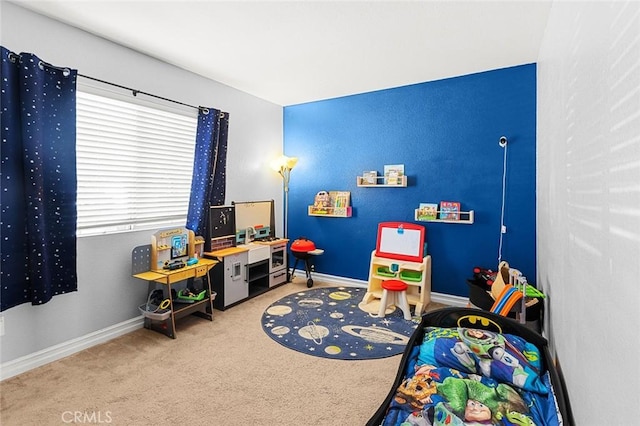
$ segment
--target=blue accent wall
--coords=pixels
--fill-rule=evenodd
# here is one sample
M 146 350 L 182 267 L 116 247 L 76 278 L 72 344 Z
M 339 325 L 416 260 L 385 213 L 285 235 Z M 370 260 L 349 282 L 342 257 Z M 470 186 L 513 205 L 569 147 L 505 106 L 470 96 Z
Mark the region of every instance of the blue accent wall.
M 501 135 L 508 137 L 505 221 L 507 232 L 503 237 L 502 258 L 521 271 L 533 283 L 536 275 L 535 224 L 536 144 L 536 65 L 529 64 L 374 92 L 284 107 L 284 153 L 300 158 L 290 176 L 288 238 L 308 237 L 326 252 L 314 259 L 316 272 L 367 281 L 371 253 L 375 248 L 378 223 L 388 221 L 414 222 L 414 212 L 421 202 L 460 201 L 463 211 L 475 210 L 475 223 L 470 225 L 420 222 L 426 229 L 427 251 L 432 257 L 432 292 L 468 297 L 467 278 L 471 278 L 474 265 L 496 269 L 498 262 L 501 214 L 503 163 L 504 149 L 497 144 Z M 352 218 L 339 218 L 307 216 L 307 207 L 313 204 L 315 193 L 325 190 L 351 191 Z M 382 175 L 385 164 L 404 164 L 408 182 L 407 188 L 375 188 L 357 187 L 356 178 L 365 171 L 376 170 Z

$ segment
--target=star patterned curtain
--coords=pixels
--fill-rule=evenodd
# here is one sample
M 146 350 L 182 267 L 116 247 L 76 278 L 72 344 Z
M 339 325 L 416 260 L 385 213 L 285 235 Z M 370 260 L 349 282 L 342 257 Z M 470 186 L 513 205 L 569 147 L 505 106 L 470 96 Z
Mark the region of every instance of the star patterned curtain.
M 223 205 L 225 201 L 227 144 L 229 118 L 228 113 L 210 108 L 200 108 L 197 131 L 190 199 L 186 227 L 194 231 L 195 235 L 208 236 L 208 213 L 210 206 L 216 206 Z M 210 240 L 205 238 L 205 250 L 210 250 Z
M 35 305 L 47 303 L 53 296 L 77 290 L 76 255 L 76 115 L 76 88 L 77 70 L 52 66 L 30 53 L 16 54 L 1 46 L 2 59 L 1 68 L 1 199 L 1 232 L 0 312 L 26 302 Z

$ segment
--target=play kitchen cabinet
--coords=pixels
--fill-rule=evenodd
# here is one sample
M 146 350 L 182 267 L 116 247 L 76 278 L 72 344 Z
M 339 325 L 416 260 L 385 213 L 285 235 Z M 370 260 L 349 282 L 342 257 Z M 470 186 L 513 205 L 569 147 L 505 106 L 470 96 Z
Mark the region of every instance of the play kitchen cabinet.
M 286 282 L 286 240 L 277 240 L 269 242 L 251 243 L 205 253 L 206 257 L 219 260 L 220 264 L 212 270 L 212 290 L 217 293 L 214 303 L 214 309 L 223 310 L 263 293 L 276 286 Z
M 269 289 L 269 273 L 270 251 L 268 246 L 252 243 L 247 245 L 249 250 L 248 253 L 248 262 L 246 266 L 246 274 L 248 286 L 248 297 L 254 296 L 263 292 Z
M 254 244 L 268 246 L 270 250 L 269 275 L 269 289 L 287 282 L 287 247 L 288 239 L 277 239 L 270 241 L 263 241 L 257 242 Z
M 214 308 L 221 310 L 240 302 L 248 297 L 248 284 L 246 278 L 246 268 L 248 257 L 248 249 L 233 247 L 205 254 L 205 256 L 212 255 L 218 259 L 220 263 L 212 270 L 212 288 L 217 294 L 214 303 Z

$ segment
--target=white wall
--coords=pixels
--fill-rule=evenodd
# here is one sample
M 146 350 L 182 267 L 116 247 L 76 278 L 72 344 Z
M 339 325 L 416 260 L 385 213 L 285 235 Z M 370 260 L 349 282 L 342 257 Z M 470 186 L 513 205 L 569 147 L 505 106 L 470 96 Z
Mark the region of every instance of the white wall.
M 13 4 L 1 2 L 1 44 L 13 52 L 32 52 L 48 63 L 78 69 L 79 73 L 189 104 L 210 106 L 230 113 L 227 171 L 227 202 L 276 199 L 277 232 L 282 232 L 282 179 L 269 168 L 269 161 L 282 153 L 282 107 L 153 59 L 76 29 L 25 10 Z M 131 327 L 139 326 L 137 306 L 146 300 L 147 284 L 131 277 L 131 250 L 136 246 L 150 243 L 152 231 L 83 238 L 78 239 L 78 292 L 57 296 L 50 302 L 42 306 L 21 305 L 4 312 L 5 334 L 0 340 L 0 359 L 4 366 L 9 362 L 123 323 Z
M 555 1 L 553 6 L 538 60 L 537 221 L 538 281 L 550 297 L 547 329 L 564 374 L 577 425 L 613 425 L 636 424 L 640 415 L 640 340 L 637 335 L 640 325 L 640 167 L 640 2 L 571 2 Z

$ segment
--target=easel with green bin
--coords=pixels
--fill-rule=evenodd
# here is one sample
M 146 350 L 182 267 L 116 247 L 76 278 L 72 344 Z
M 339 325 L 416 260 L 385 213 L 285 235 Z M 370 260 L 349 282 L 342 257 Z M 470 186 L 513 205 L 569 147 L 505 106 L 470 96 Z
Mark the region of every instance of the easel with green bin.
M 414 316 L 422 315 L 426 306 L 430 303 L 431 279 L 431 259 L 429 255 L 424 255 L 424 236 L 425 230 L 423 226 L 415 224 L 398 222 L 385 222 L 379 224 L 377 245 L 376 250 L 372 251 L 371 257 L 367 292 L 362 301 L 366 304 L 382 297 L 382 282 L 389 280 L 400 280 L 408 285 L 407 294 L 409 305 L 415 305 Z

